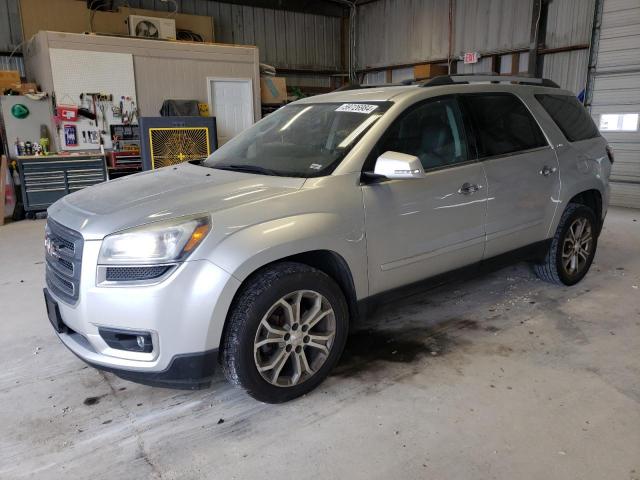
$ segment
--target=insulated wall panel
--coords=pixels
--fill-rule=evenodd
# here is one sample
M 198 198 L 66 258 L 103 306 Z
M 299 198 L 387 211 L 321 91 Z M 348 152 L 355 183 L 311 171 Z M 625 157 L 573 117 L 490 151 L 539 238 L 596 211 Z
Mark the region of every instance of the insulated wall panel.
M 543 78 L 548 78 L 554 81 L 563 88 L 567 89 L 575 93 L 576 95 L 585 89 L 588 68 L 589 50 L 575 50 L 577 51 L 563 52 L 544 55 L 543 74 Z

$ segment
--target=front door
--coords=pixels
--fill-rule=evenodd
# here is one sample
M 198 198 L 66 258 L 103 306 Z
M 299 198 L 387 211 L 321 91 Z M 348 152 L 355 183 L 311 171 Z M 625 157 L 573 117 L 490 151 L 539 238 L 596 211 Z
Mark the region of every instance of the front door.
M 452 97 L 441 97 L 416 104 L 405 111 L 392 125 L 375 148 L 365 168 L 371 168 L 377 156 L 387 151 L 395 151 L 419 157 L 427 174 L 424 179 L 390 180 L 363 186 L 366 227 L 370 295 L 412 283 L 460 267 L 475 263 L 481 259 L 484 247 L 484 227 L 487 193 L 485 177 L 482 165 L 473 159 L 468 150 L 465 131 L 456 99 Z
M 478 152 L 486 173 L 488 194 L 486 231 L 487 239 L 484 257 L 489 258 L 545 239 L 558 204 L 560 184 L 557 157 L 534 118 L 521 99 L 510 93 L 496 92 L 464 95 L 462 99 L 465 108 L 472 118 L 477 141 Z

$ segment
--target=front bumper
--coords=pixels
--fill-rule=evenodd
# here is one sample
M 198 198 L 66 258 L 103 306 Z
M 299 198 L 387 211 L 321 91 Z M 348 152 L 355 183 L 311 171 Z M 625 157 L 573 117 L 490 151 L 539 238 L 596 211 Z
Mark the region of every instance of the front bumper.
M 106 366 L 102 364 L 94 363 L 88 360 L 69 347 L 72 352 L 87 364 L 99 370 L 112 373 L 123 379 L 137 383 L 157 387 L 194 390 L 210 387 L 218 357 L 218 349 L 200 353 L 182 354 L 174 356 L 166 369 L 157 372 L 151 371 L 136 371 Z
M 49 292 L 58 305 L 60 316 L 67 329 L 57 333 L 61 341 L 82 360 L 99 369 L 112 372 L 123 378 L 141 383 L 181 388 L 201 388 L 209 384 L 217 360 L 217 353 L 228 309 L 240 283 L 232 276 L 208 260 L 186 261 L 159 284 L 142 286 L 96 286 L 97 258 L 101 241 L 85 241 L 78 299 L 73 305 Z M 151 352 L 136 352 L 111 348 L 100 335 L 99 328 L 150 332 L 154 347 Z

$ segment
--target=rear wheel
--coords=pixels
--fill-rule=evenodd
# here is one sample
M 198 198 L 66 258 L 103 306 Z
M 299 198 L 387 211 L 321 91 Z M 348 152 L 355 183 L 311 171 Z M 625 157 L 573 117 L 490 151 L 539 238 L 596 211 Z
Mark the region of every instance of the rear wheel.
M 290 262 L 272 265 L 253 276 L 243 288 L 234 304 L 229 319 L 222 352 L 223 371 L 230 382 L 240 386 L 256 399 L 269 403 L 280 403 L 304 394 L 315 388 L 329 373 L 340 357 L 346 340 L 348 329 L 348 310 L 344 296 L 335 282 L 325 274 L 306 265 Z
M 548 251 L 543 262 L 534 265 L 534 269 L 539 278 L 556 284 L 573 285 L 579 282 L 587 273 L 593 260 L 597 245 L 597 230 L 596 216 L 592 209 L 584 205 L 571 203 L 564 211 Z

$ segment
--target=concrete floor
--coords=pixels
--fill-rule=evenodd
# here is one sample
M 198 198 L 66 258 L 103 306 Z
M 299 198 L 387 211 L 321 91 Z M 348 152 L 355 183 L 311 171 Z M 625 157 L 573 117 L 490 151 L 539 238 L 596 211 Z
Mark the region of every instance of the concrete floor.
M 542 284 L 523 263 L 465 283 L 445 286 L 378 311 L 367 329 L 353 335 L 338 371 L 313 393 L 289 404 L 275 406 L 258 403 L 218 378 L 211 390 L 187 392 L 139 386 L 87 367 L 60 344 L 47 321 L 41 294 L 43 221 L 27 221 L 0 227 L 0 478 L 216 478 L 348 478 L 352 479 L 427 478 L 458 479 L 640 479 L 640 211 L 613 208 L 606 222 L 595 263 L 584 281 L 571 289 Z

